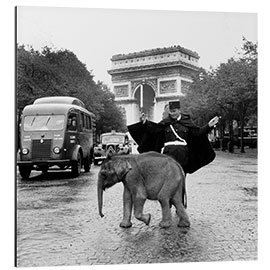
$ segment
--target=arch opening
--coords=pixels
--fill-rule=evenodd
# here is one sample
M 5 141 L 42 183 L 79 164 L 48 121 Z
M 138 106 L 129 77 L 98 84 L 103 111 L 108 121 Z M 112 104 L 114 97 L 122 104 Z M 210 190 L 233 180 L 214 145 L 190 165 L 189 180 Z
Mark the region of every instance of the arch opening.
M 139 112 L 141 112 L 145 113 L 148 119 L 152 121 L 154 119 L 154 115 L 155 97 L 155 93 L 152 87 L 146 84 L 142 84 L 138 86 L 135 91 L 134 97 L 136 101 L 136 107 L 137 107 Z

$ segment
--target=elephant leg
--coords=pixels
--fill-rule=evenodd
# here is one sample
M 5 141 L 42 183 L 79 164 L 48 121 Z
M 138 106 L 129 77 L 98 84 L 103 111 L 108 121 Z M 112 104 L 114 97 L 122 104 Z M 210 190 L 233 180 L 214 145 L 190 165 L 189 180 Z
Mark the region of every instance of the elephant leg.
M 129 190 L 125 187 L 124 186 L 123 201 L 123 219 L 121 223 L 120 222 L 120 227 L 124 228 L 128 228 L 132 226 L 131 220 L 132 208 L 133 204 L 131 194 Z
M 146 200 L 146 195 L 142 191 L 140 195 L 139 191 L 134 197 L 134 202 L 133 200 L 134 206 L 134 214 L 137 219 L 143 222 L 147 225 L 149 225 L 151 217 L 151 215 L 149 214 L 143 214 L 143 210 L 144 204 Z
M 178 226 L 181 227 L 189 227 L 190 225 L 190 223 L 189 218 L 185 209 L 182 202 L 182 198 L 180 190 L 178 190 L 173 197 L 171 201 L 174 206 L 175 206 L 177 211 L 176 212 L 179 217 L 179 221 Z
M 170 203 L 168 198 L 160 198 L 158 199 L 161 205 L 162 211 L 162 219 L 160 223 L 159 222 L 160 227 L 165 228 L 170 227 L 171 225 L 171 214 Z
M 157 197 L 157 198 L 160 203 L 162 211 L 162 219 L 160 223 L 159 222 L 160 227 L 165 228 L 170 227 L 172 222 L 171 215 L 171 204 L 172 206 L 171 198 L 173 191 L 177 187 L 176 184 L 170 183 L 172 185 L 169 185 L 165 183 L 159 193 Z

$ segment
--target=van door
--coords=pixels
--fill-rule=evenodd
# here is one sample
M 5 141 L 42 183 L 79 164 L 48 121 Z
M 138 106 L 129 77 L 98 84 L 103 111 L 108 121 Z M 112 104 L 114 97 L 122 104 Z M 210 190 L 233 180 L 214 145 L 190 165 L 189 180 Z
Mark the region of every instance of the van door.
M 78 131 L 79 127 L 78 125 L 79 121 L 78 120 L 79 118 L 77 113 L 75 112 L 71 112 L 68 114 L 67 121 L 67 125 L 65 139 L 66 157 L 67 159 L 71 159 L 73 150 L 75 145 L 79 144 L 79 140 Z
M 87 116 L 85 113 L 81 112 L 80 115 L 80 123 L 79 127 L 80 131 L 79 136 L 80 144 L 82 147 L 83 153 L 83 157 L 86 158 L 84 159 L 89 158 L 91 147 L 91 140 L 90 131 L 87 127 Z

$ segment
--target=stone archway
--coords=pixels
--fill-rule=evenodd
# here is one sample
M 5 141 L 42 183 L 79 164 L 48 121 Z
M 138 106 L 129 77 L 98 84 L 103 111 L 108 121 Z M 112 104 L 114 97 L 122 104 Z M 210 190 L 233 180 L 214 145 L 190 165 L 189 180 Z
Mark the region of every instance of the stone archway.
M 154 111 L 155 103 L 156 99 L 155 92 L 151 86 L 147 84 L 139 84 L 141 85 L 137 86 L 134 92 L 134 98 L 136 102 L 136 106 L 139 112 L 144 112 L 149 120 L 153 120 L 154 118 Z
M 116 103 L 124 108 L 126 112 L 126 121 L 127 125 L 138 122 L 140 109 L 147 114 L 149 120 L 156 122 L 161 120 L 165 105 L 172 100 L 178 100 L 184 97 L 188 91 L 189 86 L 192 81 L 192 76 L 199 68 L 199 56 L 197 53 L 179 46 L 171 46 L 173 47 L 161 48 L 126 54 L 118 54 L 111 57 L 112 67 L 108 72 L 112 77 L 112 85 Z

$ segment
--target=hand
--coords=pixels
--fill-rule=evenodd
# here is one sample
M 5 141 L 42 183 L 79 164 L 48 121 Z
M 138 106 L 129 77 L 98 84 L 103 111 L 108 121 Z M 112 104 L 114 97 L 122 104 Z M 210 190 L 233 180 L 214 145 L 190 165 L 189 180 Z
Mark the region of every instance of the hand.
M 215 116 L 214 118 L 210 120 L 208 124 L 210 128 L 211 127 L 213 127 L 219 122 L 219 118 L 221 117 Z
M 144 113 L 140 113 L 140 119 L 143 123 L 144 124 L 145 123 L 147 119 L 145 114 Z

